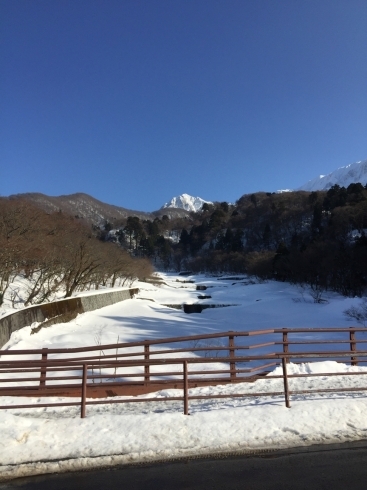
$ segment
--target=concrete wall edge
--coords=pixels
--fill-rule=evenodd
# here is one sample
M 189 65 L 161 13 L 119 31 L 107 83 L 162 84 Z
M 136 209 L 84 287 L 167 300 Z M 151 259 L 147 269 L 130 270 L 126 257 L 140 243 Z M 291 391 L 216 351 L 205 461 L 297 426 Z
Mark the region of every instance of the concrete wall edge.
M 0 318 L 0 350 L 9 340 L 13 332 L 30 325 L 35 322 L 40 322 L 49 321 L 54 318 L 56 324 L 59 316 L 62 323 L 66 313 L 82 313 L 102 308 L 132 298 L 139 292 L 139 288 L 128 288 L 114 291 L 100 292 L 95 294 L 85 295 L 62 299 L 57 301 L 28 307 L 16 311 Z

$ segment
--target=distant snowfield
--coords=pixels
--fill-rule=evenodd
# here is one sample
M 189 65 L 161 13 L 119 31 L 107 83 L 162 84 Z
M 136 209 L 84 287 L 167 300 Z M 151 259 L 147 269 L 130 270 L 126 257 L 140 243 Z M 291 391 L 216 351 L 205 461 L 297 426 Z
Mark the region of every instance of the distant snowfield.
M 360 161 L 341 167 L 326 175 L 321 175 L 309 181 L 297 189 L 298 190 L 313 191 L 330 189 L 333 185 L 337 184 L 340 186 L 348 187 L 351 183 L 355 183 L 359 182 L 366 186 L 367 182 L 367 160 Z
M 182 402 L 147 402 L 132 404 L 87 406 L 87 418 L 80 419 L 79 409 L 74 407 L 60 408 L 10 409 L 0 411 L 0 480 L 43 473 L 75 470 L 117 464 L 166 459 L 191 455 L 227 451 L 250 451 L 267 448 L 280 448 L 357 440 L 367 438 L 367 395 L 362 392 L 291 397 L 291 409 L 285 407 L 283 397 L 264 397 L 190 401 L 190 416 L 184 416 Z M 198 276 L 188 278 L 167 274 L 161 274 L 166 284 L 159 287 L 144 283 L 135 283 L 140 289 L 139 297 L 81 315 L 70 323 L 54 325 L 30 336 L 31 325 L 14 333 L 5 348 L 12 349 L 71 347 L 96 345 L 96 335 L 102 344 L 177 336 L 212 333 L 231 330 L 249 330 L 286 327 L 348 327 L 352 325 L 342 314 L 345 309 L 360 302 L 359 298 L 344 298 L 335 294 L 325 294 L 323 304 L 315 304 L 306 291 L 286 283 L 273 282 L 250 284 L 248 278 L 228 280 Z M 191 389 L 190 393 L 238 393 L 274 391 L 282 391 L 282 380 L 268 378 L 251 383 Z M 238 305 L 225 308 L 204 310 L 201 314 L 188 314 L 163 305 L 198 302 L 198 294 L 212 295 L 205 302 Z M 344 372 L 349 370 L 360 371 L 365 368 L 348 366 L 330 361 L 326 363 L 307 363 L 299 366 L 289 365 L 290 372 Z M 290 389 L 317 388 L 330 381 L 324 377 L 290 379 Z M 332 378 L 332 386 L 367 387 L 367 375 L 350 377 L 336 376 Z M 0 397 L 0 405 L 22 403 L 25 399 Z M 153 395 L 164 399 L 176 390 L 163 390 Z M 208 285 L 207 291 L 196 291 L 196 284 Z M 195 284 L 181 282 L 190 279 L 195 280 Z M 62 401 L 59 397 L 49 401 Z

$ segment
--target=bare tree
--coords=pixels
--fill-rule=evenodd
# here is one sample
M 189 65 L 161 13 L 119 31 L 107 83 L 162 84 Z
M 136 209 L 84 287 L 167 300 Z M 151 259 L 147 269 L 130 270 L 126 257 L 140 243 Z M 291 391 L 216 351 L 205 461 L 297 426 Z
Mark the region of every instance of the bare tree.
M 367 320 L 367 298 L 363 298 L 363 299 L 359 306 L 353 306 L 343 312 L 349 319 L 353 319 L 364 326 L 366 326 Z

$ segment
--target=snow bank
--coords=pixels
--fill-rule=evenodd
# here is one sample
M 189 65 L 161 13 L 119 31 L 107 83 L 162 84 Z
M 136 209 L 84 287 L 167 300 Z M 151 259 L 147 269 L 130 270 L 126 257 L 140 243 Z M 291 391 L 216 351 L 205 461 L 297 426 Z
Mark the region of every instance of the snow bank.
M 78 470 L 92 467 L 167 459 L 200 454 L 209 454 L 219 452 L 250 451 L 350 441 L 367 438 L 367 398 L 365 392 L 303 395 L 291 397 L 291 409 L 286 409 L 283 397 L 246 397 L 246 393 L 272 391 L 281 391 L 282 380 L 269 377 L 252 383 L 190 389 L 190 396 L 209 394 L 229 394 L 229 399 L 190 400 L 190 416 L 183 415 L 183 402 L 144 402 L 137 404 L 112 404 L 87 406 L 87 418 L 79 419 L 79 407 L 38 408 L 22 410 L 8 408 L 0 413 L 0 425 L 2 429 L 0 444 L 1 463 L 0 470 L 0 480 L 49 472 Z M 342 376 L 314 378 L 294 378 L 290 379 L 291 389 L 303 389 L 311 384 L 313 389 L 328 387 L 367 387 L 367 374 L 359 376 Z M 289 372 L 296 373 L 344 372 L 353 371 L 366 372 L 366 368 L 352 367 L 326 361 L 313 366 L 307 364 L 299 366 L 289 364 Z M 182 396 L 182 390 L 165 390 L 139 398 Z M 6 400 L 9 404 L 22 403 L 22 398 Z M 243 393 L 244 397 L 231 399 L 230 394 Z M 59 402 L 62 398 L 52 398 L 48 402 Z M 6 401 L 0 398 L 1 405 Z
M 22 403 L 22 399 L 0 397 L 0 405 L 8 404 L 10 409 L 0 411 L 0 476 L 2 480 L 42 473 L 77 470 L 94 467 L 166 459 L 219 452 L 250 451 L 359 440 L 367 437 L 367 392 L 334 393 L 291 396 L 291 409 L 286 409 L 283 397 L 246 396 L 246 394 L 283 390 L 283 379 L 268 377 L 257 382 L 190 389 L 190 396 L 206 394 L 244 394 L 240 398 L 189 400 L 190 416 L 183 415 L 183 402 L 149 402 L 87 406 L 87 417 L 81 420 L 79 407 L 11 409 L 11 405 Z M 209 286 L 213 302 L 238 302 L 238 307 L 206 310 L 200 314 L 185 315 L 182 311 L 167 308 L 162 304 L 198 301 L 195 285 L 178 283 L 179 276 L 165 275 L 166 285 L 159 287 L 147 284 L 139 284 L 141 299 L 135 299 L 80 315 L 70 323 L 54 325 L 30 336 L 30 327 L 15 332 L 5 348 L 24 349 L 46 347 L 62 348 L 95 345 L 96 334 L 101 344 L 121 342 L 223 331 L 287 327 L 345 327 L 350 325 L 342 314 L 343 310 L 358 302 L 358 298 L 343 298 L 334 294 L 327 295 L 328 304 L 314 304 L 305 291 L 283 283 L 246 284 L 196 276 L 197 283 Z M 367 387 L 367 374 L 348 376 L 289 378 L 290 390 L 354 387 Z M 327 362 L 296 365 L 288 364 L 288 374 L 364 372 L 365 368 Z M 182 390 L 164 390 L 143 397 L 178 395 L 182 397 Z M 61 402 L 61 398 L 52 398 L 49 402 Z

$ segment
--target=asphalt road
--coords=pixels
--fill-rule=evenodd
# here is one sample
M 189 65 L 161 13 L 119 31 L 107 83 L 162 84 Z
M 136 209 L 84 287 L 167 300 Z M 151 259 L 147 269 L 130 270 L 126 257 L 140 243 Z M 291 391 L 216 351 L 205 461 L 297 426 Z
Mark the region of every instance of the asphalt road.
M 58 474 L 20 479 L 0 484 L 0 489 L 47 490 L 98 490 L 102 489 L 115 490 L 172 490 L 204 490 L 208 489 L 235 490 L 241 489 L 252 490 L 299 490 L 307 489 L 344 490 L 348 489 L 359 490 L 367 490 L 367 440 L 355 443 L 336 445 L 315 446 L 308 448 L 263 453 L 256 455 L 242 455 L 200 459 L 191 459 L 167 463 L 116 467 L 108 469 L 84 472 Z

